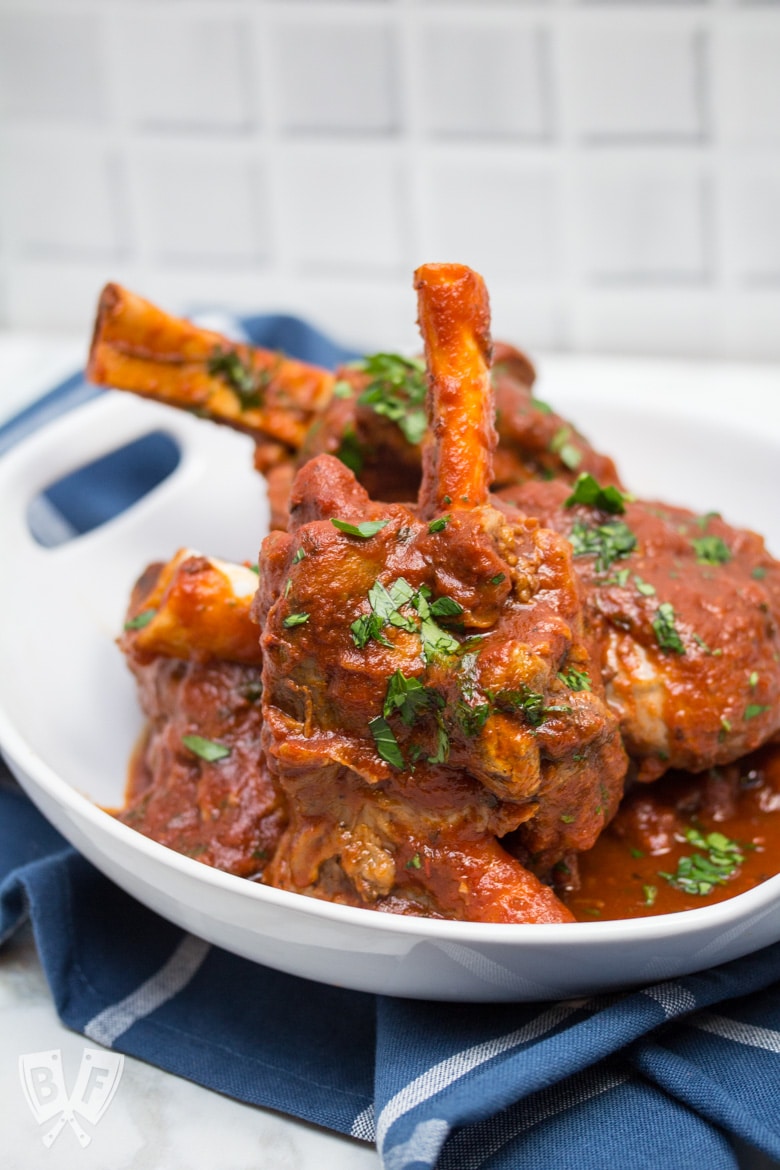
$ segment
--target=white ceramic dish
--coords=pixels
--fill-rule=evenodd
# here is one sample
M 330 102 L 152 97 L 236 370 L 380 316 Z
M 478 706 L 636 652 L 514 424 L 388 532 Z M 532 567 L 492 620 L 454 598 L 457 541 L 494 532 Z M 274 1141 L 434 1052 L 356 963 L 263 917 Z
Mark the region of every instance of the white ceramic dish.
M 266 523 L 262 484 L 252 470 L 248 440 L 150 403 L 118 395 L 91 402 L 32 437 L 0 461 L 0 615 L 0 745 L 13 771 L 38 807 L 77 848 L 116 883 L 159 913 L 197 935 L 257 962 L 305 977 L 365 991 L 446 1000 L 486 1001 L 558 999 L 662 980 L 741 956 L 780 939 L 780 876 L 730 901 L 680 914 L 631 921 L 542 926 L 464 924 L 400 917 L 332 905 L 260 886 L 210 869 L 140 836 L 99 809 L 121 802 L 129 753 L 141 726 L 132 683 L 114 643 L 132 581 L 144 566 L 186 544 L 226 558 L 254 558 Z M 635 385 L 630 406 L 622 404 L 619 378 L 590 385 L 586 402 L 563 367 L 538 392 L 578 421 L 598 446 L 617 453 L 634 489 L 702 509 L 719 508 L 733 521 L 762 529 L 776 554 L 780 548 L 780 524 L 772 494 L 780 477 L 780 398 L 766 393 L 763 410 L 744 411 L 744 399 L 729 413 L 727 397 L 715 395 L 716 422 L 703 422 L 694 402 L 665 385 L 661 406 L 650 379 Z M 153 429 L 169 432 L 182 447 L 182 461 L 171 477 L 121 517 L 55 550 L 41 548 L 30 538 L 24 518 L 29 500 L 57 477 Z

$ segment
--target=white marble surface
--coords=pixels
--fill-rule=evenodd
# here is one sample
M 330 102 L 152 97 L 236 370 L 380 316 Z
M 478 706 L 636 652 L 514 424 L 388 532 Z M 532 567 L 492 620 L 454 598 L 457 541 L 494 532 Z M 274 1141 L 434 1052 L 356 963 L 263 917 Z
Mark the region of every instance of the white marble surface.
M 48 1150 L 41 1140 L 51 1125 L 37 1123 L 26 1101 L 19 1074 L 19 1058 L 25 1054 L 61 1049 L 66 1086 L 72 1091 L 84 1048 L 93 1043 L 65 1028 L 59 1021 L 27 926 L 0 950 L 0 1164 L 4 1170 L 171 1170 L 325 1170 L 378 1170 L 379 1160 L 373 1147 L 266 1110 L 245 1105 L 128 1057 L 113 1100 L 97 1125 L 82 1124 L 92 1141 L 83 1149 L 67 1124 Z

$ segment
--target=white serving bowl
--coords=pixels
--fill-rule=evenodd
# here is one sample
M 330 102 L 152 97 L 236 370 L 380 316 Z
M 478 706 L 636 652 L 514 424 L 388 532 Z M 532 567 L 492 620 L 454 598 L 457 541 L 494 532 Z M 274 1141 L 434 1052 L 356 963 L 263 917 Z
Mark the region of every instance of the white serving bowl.
M 118 885 L 172 922 L 250 960 L 304 977 L 364 991 L 442 1000 L 484 1001 L 560 999 L 663 980 L 739 957 L 780 939 L 780 876 L 729 901 L 677 914 L 635 920 L 551 925 L 498 925 L 434 921 L 338 906 L 265 887 L 217 871 L 139 835 L 100 809 L 121 804 L 130 753 L 141 726 L 133 682 L 115 643 L 132 583 L 144 565 L 187 545 L 226 559 L 255 560 L 267 519 L 262 482 L 251 467 L 251 443 L 245 438 L 160 406 L 117 394 L 91 401 L 33 436 L 0 460 L 0 663 L 0 745 L 9 765 L 36 805 L 73 845 Z M 703 510 L 721 509 L 728 520 L 761 530 L 776 553 L 780 546 L 780 525 L 772 492 L 780 482 L 780 390 L 770 379 L 742 394 L 736 372 L 705 377 L 700 369 L 657 365 L 639 375 L 631 365 L 572 362 L 547 362 L 538 393 L 579 424 L 596 445 L 615 454 L 632 490 Z M 102 527 L 54 549 L 40 548 L 30 536 L 25 518 L 29 501 L 58 477 L 154 429 L 166 431 L 180 446 L 183 458 L 173 474 L 136 505 Z

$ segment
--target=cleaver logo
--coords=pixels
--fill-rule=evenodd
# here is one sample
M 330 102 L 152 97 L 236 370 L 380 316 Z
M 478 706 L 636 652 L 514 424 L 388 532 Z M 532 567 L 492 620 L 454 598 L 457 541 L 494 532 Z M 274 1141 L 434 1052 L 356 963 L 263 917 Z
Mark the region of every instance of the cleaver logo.
M 122 1055 L 100 1049 L 84 1047 L 73 1093 L 67 1093 L 60 1049 L 22 1055 L 19 1059 L 19 1074 L 26 1100 L 38 1124 L 54 1122 L 42 1136 L 43 1145 L 49 1149 L 67 1123 L 83 1149 L 93 1140 L 75 1116 L 76 1112 L 94 1126 L 102 1119 L 117 1089 L 123 1070 L 124 1059 Z

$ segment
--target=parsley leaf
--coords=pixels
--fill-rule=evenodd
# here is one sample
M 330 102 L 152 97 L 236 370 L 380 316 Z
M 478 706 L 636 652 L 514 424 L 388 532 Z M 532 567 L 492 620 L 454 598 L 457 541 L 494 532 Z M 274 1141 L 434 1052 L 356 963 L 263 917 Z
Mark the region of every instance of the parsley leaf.
M 231 752 L 230 747 L 215 741 L 210 740 L 195 734 L 182 736 L 182 743 L 194 754 L 208 762 L 216 762 L 230 756 Z
M 457 639 L 437 625 L 432 618 L 424 618 L 421 622 L 420 632 L 423 656 L 428 664 L 434 658 L 440 655 L 454 654 L 459 650 L 459 644 Z
M 719 832 L 705 834 L 692 827 L 685 832 L 686 840 L 697 848 L 706 850 L 706 853 L 697 853 L 680 858 L 675 874 L 663 872 L 658 873 L 673 886 L 685 893 L 706 896 L 718 885 L 724 885 L 744 861 L 742 847 Z
M 682 654 L 686 653 L 685 647 L 675 626 L 676 616 L 673 606 L 668 602 L 664 602 L 659 606 L 652 624 L 658 645 L 662 650 Z
M 710 535 L 706 535 L 700 538 L 695 538 L 691 542 L 695 552 L 697 562 L 702 564 L 715 565 L 725 564 L 732 559 L 732 553 L 721 537 Z
M 579 504 L 587 505 L 608 513 L 617 515 L 625 513 L 625 501 L 628 497 L 619 489 L 612 485 L 602 488 L 590 473 L 581 473 L 577 480 L 571 495 L 563 502 L 566 508 Z
M 586 672 L 580 671 L 571 666 L 566 672 L 558 672 L 558 678 L 573 691 L 591 691 L 590 678 Z
M 365 460 L 362 446 L 354 430 L 350 428 L 343 432 L 339 446 L 334 455 L 356 475 L 359 475 L 363 468 Z
M 451 516 L 447 515 L 447 516 L 440 517 L 430 522 L 428 526 L 428 533 L 433 534 L 444 530 L 451 519 Z
M 284 628 L 292 628 L 306 624 L 309 620 L 310 615 L 305 612 L 290 613 L 282 622 Z
M 249 362 L 245 362 L 235 350 L 225 350 L 217 346 L 207 361 L 207 370 L 210 375 L 220 377 L 235 393 L 243 409 L 260 406 L 262 401 L 262 392 L 269 379 L 268 371 L 255 371 Z
M 523 685 L 518 689 L 508 689 L 500 691 L 491 696 L 497 708 L 505 712 L 521 711 L 532 726 L 536 727 L 541 725 L 545 718 L 545 712 L 544 695 Z
M 369 721 L 369 728 L 373 737 L 378 753 L 382 759 L 401 770 L 405 769 L 405 762 L 395 736 L 385 718 L 378 716 Z
M 382 633 L 384 623 L 383 619 L 374 613 L 359 616 L 350 626 L 354 644 L 361 650 L 373 639 L 387 647 L 391 647 L 392 643 L 387 640 Z
M 583 453 L 569 441 L 573 434 L 571 426 L 563 426 L 556 433 L 550 441 L 548 448 L 551 452 L 558 455 L 562 463 L 570 470 L 575 471 L 582 461 Z
M 142 611 L 124 623 L 124 630 L 128 631 L 142 629 L 152 621 L 157 613 L 157 608 L 151 608 Z
M 464 612 L 463 608 L 457 601 L 447 596 L 445 596 L 433 601 L 430 605 L 430 613 L 435 617 L 443 617 L 458 616 Z
M 406 726 L 412 727 L 419 715 L 429 707 L 431 702 L 431 692 L 416 678 L 412 677 L 406 678 L 401 671 L 397 670 L 388 681 L 388 686 L 383 708 L 383 715 L 387 720 L 394 712 L 398 711 L 402 720 Z
M 450 745 L 449 736 L 445 727 L 441 719 L 438 718 L 437 733 L 436 750 L 433 755 L 427 757 L 427 762 L 433 764 L 445 763 L 449 757 Z
M 593 527 L 586 525 L 580 521 L 576 521 L 569 536 L 575 557 L 592 555 L 596 558 L 595 567 L 598 572 L 605 572 L 615 560 L 629 556 L 636 547 L 637 541 L 635 536 L 623 521 L 613 520 Z
M 427 428 L 427 416 L 425 408 L 427 385 L 425 365 L 419 359 L 403 357 L 397 354 L 376 353 L 356 363 L 354 367 L 371 376 L 371 380 L 358 399 L 359 403 L 370 407 L 375 413 L 387 418 L 398 426 L 409 443 L 415 445 L 420 443 Z
M 346 521 L 334 518 L 331 518 L 332 525 L 340 531 L 348 535 L 359 537 L 363 539 L 367 539 L 373 536 L 383 529 L 389 522 L 389 520 L 371 521 L 362 522 L 356 525 Z

